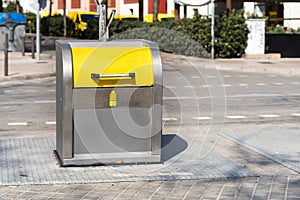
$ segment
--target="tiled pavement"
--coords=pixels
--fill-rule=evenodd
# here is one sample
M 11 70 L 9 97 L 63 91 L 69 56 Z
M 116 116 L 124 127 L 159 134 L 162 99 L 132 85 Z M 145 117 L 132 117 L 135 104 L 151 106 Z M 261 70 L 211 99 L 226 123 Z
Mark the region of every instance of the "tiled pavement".
M 57 185 L 16 186 L 0 187 L 0 199 L 108 199 L 153 199 L 157 200 L 162 199 L 210 199 L 255 199 L 259 200 L 268 199 L 300 199 L 300 176 L 296 175 L 290 176 L 268 176 L 232 179 L 220 179 L 216 180 L 208 179 L 194 180 L 172 181 L 138 182 L 127 182 L 111 183 L 89 184 Z
M 0 199 L 94 199 L 181 199 L 257 199 L 261 200 L 268 199 L 296 199 L 300 200 L 300 175 L 293 171 L 246 148 L 228 140 L 222 140 L 222 145 L 217 145 L 215 150 L 233 161 L 238 163 L 258 175 L 257 177 L 228 178 L 210 179 L 181 180 L 173 181 L 142 181 L 84 184 L 62 184 L 7 186 L 0 186 Z
M 242 146 L 225 139 L 221 143 L 215 147 L 216 151 L 233 161 L 242 165 L 247 169 L 257 174 L 257 177 L 228 178 L 210 179 L 203 179 L 168 181 L 140 181 L 124 182 L 85 184 L 58 184 L 38 185 L 0 186 L 0 199 L 94 199 L 160 199 L 240 199 L 256 199 L 260 200 L 269 199 L 296 199 L 300 200 L 300 175 L 295 172 Z
M 8 186 L 0 186 L 0 199 L 94 199 L 260 199 L 291 199 L 300 200 L 300 175 L 277 163 L 236 144 L 226 141 L 216 147 L 217 152 L 237 163 L 244 166 L 252 172 L 258 174 L 258 177 L 251 177 L 220 179 L 207 179 L 189 180 L 167 181 L 154 181 L 150 182 L 144 181 L 88 184 L 38 185 Z M 46 66 L 37 73 L 52 73 L 52 68 L 50 68 L 44 63 L 37 63 Z M 23 67 L 14 70 L 19 70 L 16 75 L 22 75 L 24 71 L 29 71 Z M 9 68 L 12 72 L 14 68 Z

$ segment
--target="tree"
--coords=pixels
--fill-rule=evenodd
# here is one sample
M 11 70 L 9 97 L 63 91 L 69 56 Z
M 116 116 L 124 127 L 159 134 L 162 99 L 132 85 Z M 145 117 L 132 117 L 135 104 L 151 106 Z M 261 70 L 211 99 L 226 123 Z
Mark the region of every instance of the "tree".
M 159 0 L 154 0 L 153 11 L 153 22 L 157 22 L 158 20 L 158 12 L 159 4 Z
M 144 13 L 143 11 L 144 7 L 144 1 L 143 0 L 139 0 L 139 20 L 142 21 L 143 21 Z
M 68 36 L 67 35 L 67 23 L 66 8 L 66 0 L 63 0 L 63 15 L 64 29 L 64 37 Z
M 53 0 L 49 0 L 49 16 L 53 15 L 52 14 L 52 12 Z
M 7 5 L 7 7 L 3 8 L 3 12 L 17 12 L 19 9 L 20 14 L 21 13 L 23 12 L 23 8 L 19 5 L 17 5 L 18 3 L 18 1 L 10 1 Z
M 173 4 L 175 4 L 174 8 L 175 6 L 175 12 L 174 10 L 175 14 L 175 19 L 180 19 L 180 5 L 176 3 Z
M 3 2 L 4 1 L 0 0 L 0 12 L 3 12 Z
M 16 12 L 19 13 L 20 13 L 20 5 L 19 0 L 16 0 Z

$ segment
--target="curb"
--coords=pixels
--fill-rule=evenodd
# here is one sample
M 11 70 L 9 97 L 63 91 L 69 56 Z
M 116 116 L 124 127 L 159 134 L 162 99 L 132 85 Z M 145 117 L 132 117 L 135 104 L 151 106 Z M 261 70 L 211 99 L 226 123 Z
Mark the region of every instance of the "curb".
M 0 83 L 14 81 L 19 80 L 23 81 L 24 80 L 30 80 L 42 78 L 52 77 L 56 76 L 56 72 L 51 72 L 49 73 L 45 73 L 33 75 L 23 75 L 23 76 L 5 77 L 0 78 Z

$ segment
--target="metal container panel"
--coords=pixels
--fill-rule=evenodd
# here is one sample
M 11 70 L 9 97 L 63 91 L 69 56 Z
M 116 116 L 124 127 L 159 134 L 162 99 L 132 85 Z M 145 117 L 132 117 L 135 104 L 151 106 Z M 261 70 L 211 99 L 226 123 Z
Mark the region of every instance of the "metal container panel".
M 135 152 L 140 152 L 151 151 L 151 119 L 149 115 L 149 110 L 151 113 L 151 109 L 145 108 L 108 108 L 104 109 L 86 109 L 74 110 L 74 154 L 99 153 Z
M 57 49 L 56 50 L 56 149 L 57 153 L 61 159 L 68 158 L 73 158 L 73 135 L 72 104 L 72 89 L 73 85 L 72 78 L 72 58 L 70 45 L 66 42 L 62 41 L 63 42 L 57 42 L 56 45 Z

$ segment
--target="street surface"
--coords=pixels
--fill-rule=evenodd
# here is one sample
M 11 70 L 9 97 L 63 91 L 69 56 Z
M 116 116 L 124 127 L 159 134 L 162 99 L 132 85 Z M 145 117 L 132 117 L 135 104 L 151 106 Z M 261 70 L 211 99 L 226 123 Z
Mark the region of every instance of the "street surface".
M 219 71 L 222 79 L 215 82 L 224 81 L 220 85 L 216 85 L 225 93 L 215 98 L 220 99 L 226 103 L 223 114 L 225 119 L 224 130 L 233 128 L 244 129 L 254 126 L 256 130 L 258 127 L 273 128 L 299 128 L 300 112 L 300 81 L 299 77 L 293 76 L 282 76 L 275 74 L 268 74 L 225 71 Z M 37 132 L 45 134 L 55 133 L 55 77 L 38 79 L 23 81 L 13 81 L 0 83 L 1 107 L 1 120 L 0 125 L 1 129 L 0 136 L 22 136 Z M 185 126 L 196 124 L 209 124 L 212 117 L 212 98 L 209 93 L 209 89 L 213 91 L 212 85 L 208 85 L 205 81 L 213 81 L 220 78 L 209 74 L 210 70 L 204 71 L 204 78 L 201 70 L 196 72 L 192 67 L 184 66 L 175 66 L 169 67 L 167 64 L 164 70 L 164 115 L 165 127 L 164 131 L 168 132 L 169 126 Z M 180 119 L 184 112 L 185 119 Z
M 19 186 L 0 187 L 0 199 L 59 199 L 63 198 L 70 199 L 170 199 L 300 199 L 300 177 L 298 173 L 255 152 L 231 141 L 224 137 L 214 135 L 216 130 L 219 134 L 233 131 L 238 132 L 264 130 L 299 130 L 300 114 L 300 80 L 298 76 L 292 74 L 287 76 L 270 73 L 262 73 L 221 70 L 215 70 L 212 63 L 193 64 L 177 56 L 169 55 L 163 58 L 164 66 L 164 114 L 163 118 L 164 124 L 163 134 L 167 134 L 181 132 L 194 137 L 199 141 L 212 143 L 214 148 L 221 154 L 258 175 L 258 177 L 248 177 L 232 179 L 221 179 L 217 180 L 209 179 L 198 180 L 112 183 L 61 185 Z M 14 138 L 55 136 L 55 77 L 49 77 L 40 79 L 4 82 L 0 83 L 1 112 L 0 131 L 0 138 Z

